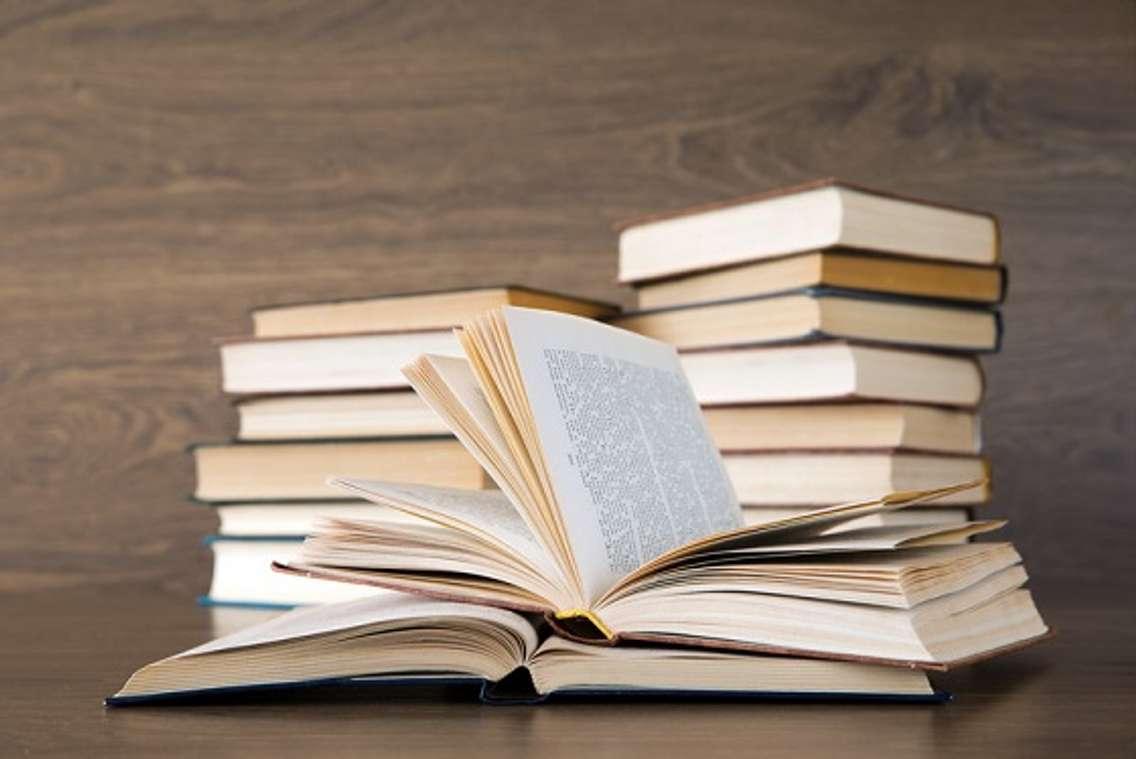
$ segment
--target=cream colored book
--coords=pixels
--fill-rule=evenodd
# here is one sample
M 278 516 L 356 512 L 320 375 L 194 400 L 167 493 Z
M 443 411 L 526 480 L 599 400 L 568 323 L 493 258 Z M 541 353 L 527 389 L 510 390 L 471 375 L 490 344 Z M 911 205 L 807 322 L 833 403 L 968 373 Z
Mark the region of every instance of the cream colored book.
M 380 440 L 335 440 L 304 442 L 274 442 L 198 445 L 193 447 L 197 483 L 194 495 L 199 500 L 216 502 L 261 500 L 265 501 L 350 498 L 342 489 L 330 486 L 326 479 L 335 472 L 351 471 L 363 476 L 446 486 L 476 488 L 493 486 L 477 462 L 458 441 L 448 436 L 443 438 L 415 438 Z
M 437 435 L 449 435 L 449 430 L 438 416 L 410 390 L 388 392 L 259 397 L 241 401 L 236 406 L 239 417 L 238 438 L 242 440 L 286 440 L 362 438 Z
M 460 347 L 450 329 L 255 338 L 241 338 L 223 341 L 220 347 L 222 386 L 224 392 L 236 395 L 293 394 L 406 389 L 406 382 L 398 368 L 423 350 L 450 355 L 461 355 Z
M 570 313 L 590 318 L 608 317 L 618 312 L 617 306 L 560 294 L 514 286 L 403 294 L 329 302 L 305 303 L 263 307 L 253 311 L 254 337 L 221 341 L 222 387 L 226 393 L 241 395 L 324 393 L 406 389 L 406 383 L 398 368 L 421 352 L 462 355 L 451 329 L 472 315 L 497 305 L 514 304 Z
M 208 592 L 198 600 L 205 606 L 247 607 L 285 609 L 296 606 L 329 603 L 379 595 L 396 595 L 393 591 L 369 586 L 346 584 L 285 574 L 272 571 L 273 562 L 289 561 L 300 548 L 301 539 L 259 537 L 254 539 L 225 536 L 211 536 L 205 540 L 213 556 L 213 572 Z
M 509 305 L 557 311 L 590 318 L 602 318 L 618 312 L 617 306 L 593 300 L 516 285 L 406 293 L 329 301 L 262 306 L 252 311 L 254 334 L 259 338 L 375 332 L 448 329 L 492 308 Z
M 701 350 L 682 354 L 681 362 L 698 402 L 706 406 L 788 403 L 847 400 L 887 401 L 972 408 L 978 404 L 984 393 L 984 378 L 978 361 L 970 356 L 941 354 L 832 340 L 782 345 Z
M 976 264 L 994 264 L 1001 258 L 998 222 L 992 215 L 874 190 L 831 178 L 751 196 L 635 219 L 621 224 L 619 277 L 622 282 L 637 282 L 808 251 L 839 248 L 871 251 L 915 258 Z
M 216 640 L 140 668 L 107 703 L 112 706 L 170 703 L 216 695 L 253 697 L 268 690 L 344 684 L 353 688 L 443 684 L 452 688 L 468 683 L 483 701 L 533 703 L 553 697 L 665 697 L 874 699 L 931 702 L 944 700 L 921 671 L 848 662 L 715 651 L 692 651 L 653 647 L 619 648 L 591 646 L 547 635 L 545 627 L 515 613 L 493 607 L 425 600 L 396 593 L 297 610 L 231 633 Z
M 895 450 L 961 454 L 977 454 L 981 449 L 981 432 L 978 416 L 972 412 L 912 404 L 862 402 L 858 403 L 822 403 L 707 407 L 703 411 L 712 439 L 722 452 L 815 450 Z
M 958 545 L 959 539 L 1000 528 L 996 521 L 838 529 L 853 520 L 953 495 L 981 486 L 981 481 L 875 497 L 746 527 L 736 494 L 673 347 L 616 328 L 564 315 L 506 306 L 465 324 L 459 335 L 466 358 L 422 356 L 406 368 L 407 379 L 497 483 L 499 491 L 473 491 L 347 478 L 334 480 L 345 492 L 431 520 L 429 528 L 338 518 L 324 521 L 282 571 L 542 614 L 564 636 L 595 643 L 635 642 L 781 653 L 939 669 L 991 655 L 1042 637 L 1048 631 L 1023 586 L 1027 576 L 1017 552 L 1007 543 Z
M 961 481 L 982 480 L 981 486 L 943 496 L 936 501 L 936 505 L 976 505 L 986 502 L 991 495 L 987 478 L 988 462 L 981 457 L 874 451 L 780 451 L 776 452 L 728 453 L 722 456 L 740 502 L 747 505 L 777 505 L 822 506 L 848 501 L 869 499 L 881 492 L 936 489 Z
M 1006 273 L 1002 266 L 955 264 L 834 250 L 808 252 L 767 260 L 761 260 L 643 283 L 636 287 L 639 309 L 651 309 L 773 294 L 801 288 L 826 287 L 964 302 L 995 304 L 1003 300 L 1006 289 Z
M 997 312 L 981 307 L 966 307 L 837 290 L 811 289 L 710 303 L 631 312 L 610 321 L 614 325 L 670 343 L 682 351 L 833 338 L 948 351 L 993 352 L 1000 348 L 1001 322 Z

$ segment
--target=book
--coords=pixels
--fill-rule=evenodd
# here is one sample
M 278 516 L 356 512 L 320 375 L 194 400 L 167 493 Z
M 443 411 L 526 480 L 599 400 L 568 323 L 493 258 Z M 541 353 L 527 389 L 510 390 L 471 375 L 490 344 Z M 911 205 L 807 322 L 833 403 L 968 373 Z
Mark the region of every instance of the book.
M 858 344 L 845 341 L 819 341 L 792 345 L 687 352 L 681 356 L 682 367 L 700 404 L 711 406 L 845 400 L 880 400 L 974 408 L 983 397 L 984 379 L 978 362 L 971 357 Z
M 360 519 L 411 524 L 423 522 L 422 518 L 385 506 L 360 499 L 341 501 L 226 502 L 208 504 L 217 514 L 219 525 L 217 532 L 224 538 L 252 537 L 300 540 L 315 531 L 320 521 L 331 518 Z M 970 520 L 968 508 L 920 506 L 921 507 L 881 513 L 855 520 L 834 530 L 873 526 L 959 524 Z M 756 524 L 802 515 L 811 508 L 796 506 L 751 506 L 743 504 L 743 521 L 747 524 Z
M 563 312 L 589 318 L 602 318 L 618 313 L 618 305 L 515 285 L 398 294 L 308 303 L 293 303 L 256 308 L 251 312 L 255 336 L 262 338 L 353 333 L 447 330 L 478 314 L 498 306 L 511 305 Z
M 1007 285 L 1006 270 L 1002 265 L 974 265 L 946 263 L 831 249 L 789 255 L 779 258 L 751 262 L 640 283 L 636 287 L 639 308 L 651 309 L 771 294 L 806 288 L 832 288 L 864 292 L 993 305 L 1004 300 Z
M 223 392 L 237 395 L 330 392 L 365 390 L 405 389 L 407 385 L 398 368 L 424 350 L 442 355 L 461 355 L 460 345 L 450 329 L 323 336 L 305 336 L 290 338 L 241 338 L 223 342 L 220 347 Z
M 958 543 L 959 539 L 999 529 L 1003 523 L 991 520 L 953 524 L 831 529 L 858 518 L 958 495 L 982 485 L 981 479 L 931 490 L 902 492 L 817 510 L 765 524 L 746 526 L 725 464 L 714 446 L 674 347 L 626 331 L 563 315 L 506 306 L 464 324 L 460 336 L 466 359 L 424 355 L 405 368 L 408 380 L 492 477 L 500 490 L 477 491 L 342 478 L 333 481 L 347 492 L 433 521 L 428 528 L 345 519 L 323 521 L 281 571 L 541 614 L 561 636 L 594 644 L 644 643 L 776 653 L 940 669 L 987 657 L 1042 638 L 1049 632 L 1030 598 L 1021 558 L 1010 543 Z
M 421 519 L 401 511 L 362 500 L 311 500 L 243 502 L 209 502 L 219 521 L 218 533 L 224 537 L 284 537 L 294 539 L 301 539 L 313 530 L 317 521 L 322 518 L 356 518 L 407 523 L 421 522 Z
M 711 437 L 722 452 L 739 452 L 793 450 L 890 450 L 977 454 L 981 449 L 981 433 L 978 415 L 968 411 L 902 403 L 855 402 L 851 403 L 832 403 L 707 407 L 703 412 Z
M 196 469 L 196 499 L 207 501 L 277 500 L 327 498 L 348 498 L 342 490 L 330 486 L 326 481 L 329 475 L 338 472 L 353 472 L 365 477 L 392 478 L 410 482 L 476 488 L 492 486 L 482 469 L 457 440 L 448 436 L 435 438 L 293 442 L 270 443 L 204 444 L 191 447 Z
M 107 702 L 110 707 L 195 700 L 211 696 L 333 684 L 360 687 L 470 683 L 483 701 L 532 703 L 558 697 L 804 698 L 939 701 L 947 697 L 933 688 L 923 672 L 853 663 L 711 651 L 680 651 L 662 648 L 617 649 L 589 646 L 547 635 L 547 631 L 519 614 L 496 608 L 394 596 L 377 596 L 293 611 L 141 668 Z
M 848 501 L 867 500 L 881 493 L 900 491 L 931 490 L 959 482 L 983 480 L 983 485 L 936 499 L 936 505 L 980 504 L 989 500 L 990 490 L 986 479 L 987 463 L 982 457 L 875 451 L 838 452 L 834 451 L 800 451 L 792 452 L 731 453 L 722 456 L 740 503 L 748 505 L 828 505 Z
M 239 419 L 238 440 L 297 440 L 449 435 L 449 431 L 439 417 L 410 390 L 389 392 L 257 397 L 240 400 L 236 405 Z
M 998 350 L 1001 334 L 1001 322 L 997 313 L 986 308 L 935 304 L 890 296 L 876 296 L 831 290 L 805 290 L 708 304 L 679 306 L 629 313 L 612 320 L 614 325 L 673 344 L 680 350 L 744 346 L 828 337 L 912 347 L 969 352 L 990 352 Z
M 619 226 L 619 281 L 638 282 L 733 264 L 831 248 L 848 248 L 926 259 L 990 265 L 1000 260 L 999 224 L 992 215 L 873 190 L 830 178 L 756 195 L 631 220 Z
M 205 543 L 213 555 L 213 571 L 209 591 L 198 600 L 203 605 L 287 609 L 298 605 L 319 604 L 394 593 L 373 587 L 341 583 L 290 575 L 272 571 L 272 563 L 291 560 L 300 547 L 303 537 L 270 536 L 244 537 L 213 535 L 206 538 Z

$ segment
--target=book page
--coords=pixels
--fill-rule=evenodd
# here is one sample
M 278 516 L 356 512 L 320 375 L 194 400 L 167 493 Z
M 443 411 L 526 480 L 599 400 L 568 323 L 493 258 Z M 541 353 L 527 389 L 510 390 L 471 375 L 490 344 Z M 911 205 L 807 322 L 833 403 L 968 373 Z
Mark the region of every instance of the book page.
M 821 536 L 834 527 L 868 515 L 905 508 L 983 485 L 987 481 L 983 479 L 931 490 L 898 492 L 875 499 L 826 507 L 768 522 L 746 526 L 727 532 L 705 537 L 675 548 L 645 564 L 632 573 L 624 577 L 608 591 L 609 596 L 645 577 L 700 555 L 755 544 L 760 541 L 773 542 Z
M 510 307 L 503 312 L 553 488 L 583 578 L 586 597 L 594 600 L 624 575 L 657 556 L 688 541 L 742 525 L 742 515 L 731 484 L 672 346 L 598 323 L 548 312 Z
M 185 657 L 264 645 L 337 632 L 364 626 L 392 622 L 419 624 L 425 629 L 438 624 L 439 618 L 466 618 L 482 620 L 513 630 L 526 642 L 527 650 L 535 650 L 537 643 L 536 632 L 524 618 L 512 612 L 494 607 L 429 600 L 392 592 L 352 601 L 299 608 L 261 623 L 206 643 L 176 655 Z
M 759 544 L 744 544 L 691 554 L 686 559 L 687 564 L 700 564 L 756 561 L 785 556 L 819 556 L 842 553 L 870 554 L 873 560 L 879 560 L 883 553 L 908 548 L 948 545 L 953 546 L 970 537 L 1000 529 L 1006 524 L 1005 520 L 970 521 L 959 525 L 908 525 L 865 527 L 797 541 L 791 540 Z M 671 568 L 683 562 L 676 562 L 667 566 Z
M 534 535 L 525 521 L 503 492 L 492 490 L 479 491 L 414 484 L 384 482 L 347 478 L 333 478 L 330 483 L 363 498 L 409 512 L 423 518 L 449 525 L 458 524 L 468 533 L 490 541 L 508 552 L 516 555 L 548 576 L 555 576 L 556 569 L 544 547 Z
M 455 424 L 451 425 L 451 432 L 457 436 L 464 446 L 492 476 L 496 484 L 513 498 L 517 497 L 510 486 L 519 476 L 514 474 L 508 444 L 495 419 L 492 411 L 466 359 L 426 354 L 419 358 L 429 364 L 471 422 L 475 425 L 480 438 L 476 440 L 471 439 L 466 430 Z M 415 381 L 408 376 L 420 397 L 429 404 L 436 402 L 434 395 L 415 385 Z M 453 416 L 453 409 L 438 405 L 431 407 L 448 422 Z

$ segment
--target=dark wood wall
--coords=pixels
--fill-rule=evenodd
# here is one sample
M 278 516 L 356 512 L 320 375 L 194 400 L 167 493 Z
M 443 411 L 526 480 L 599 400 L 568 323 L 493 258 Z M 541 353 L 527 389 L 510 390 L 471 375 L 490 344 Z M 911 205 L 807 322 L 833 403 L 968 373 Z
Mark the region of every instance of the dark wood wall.
M 988 513 L 1007 516 L 1035 575 L 1089 580 L 1127 564 L 1135 509 L 1136 322 L 1136 4 L 1129 2 L 468 2 L 38 2 L 0 3 L 0 588 L 45 587 L 147 577 L 187 596 L 205 588 L 209 561 L 198 540 L 214 527 L 209 511 L 183 501 L 192 486 L 186 443 L 229 435 L 233 415 L 218 393 L 214 337 L 246 332 L 253 304 L 511 281 L 627 301 L 615 284 L 615 219 L 829 175 L 994 211 L 1002 216 L 1012 283 L 1004 353 L 990 359 L 986 436 L 995 467 L 997 498 Z

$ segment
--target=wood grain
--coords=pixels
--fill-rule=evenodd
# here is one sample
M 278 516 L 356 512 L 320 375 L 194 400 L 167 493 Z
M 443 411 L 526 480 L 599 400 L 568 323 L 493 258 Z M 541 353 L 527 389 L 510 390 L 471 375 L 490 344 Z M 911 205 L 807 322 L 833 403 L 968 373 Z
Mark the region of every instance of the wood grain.
M 1135 495 L 1136 283 L 1130 249 L 1136 226 L 1136 6 L 1128 2 L 1052 3 L 970 1 L 946 4 L 783 2 L 466 3 L 54 1 L 0 4 L 0 483 L 5 511 L 0 589 L 95 586 L 144 579 L 186 599 L 206 586 L 208 566 L 198 538 L 214 527 L 210 513 L 182 502 L 192 486 L 186 443 L 229 435 L 234 415 L 216 393 L 217 355 L 211 338 L 248 331 L 247 309 L 256 304 L 512 281 L 627 302 L 614 280 L 616 219 L 828 175 L 995 211 L 1003 220 L 1012 283 L 1004 354 L 986 361 L 991 383 L 985 426 L 997 482 L 992 514 L 1006 515 L 1034 574 L 1094 581 L 1127 565 Z
M 1076 585 L 1040 589 L 1050 621 L 1066 632 L 1038 647 L 936 678 L 937 685 L 954 693 L 954 703 L 933 706 L 823 703 L 694 703 L 592 702 L 510 707 L 481 705 L 452 691 L 403 689 L 390 692 L 321 690 L 175 707 L 104 709 L 101 699 L 118 688 L 131 671 L 149 661 L 197 644 L 234 622 L 145 583 L 125 583 L 114 587 L 62 588 L 37 593 L 0 595 L 0 618 L 25 620 L 7 634 L 0 652 L 0 697 L 5 705 L 0 731 L 5 756 L 360 756 L 565 757 L 745 756 L 760 753 L 762 757 L 997 756 L 1131 756 L 1136 748 L 1136 732 L 1129 714 L 1136 695 L 1136 657 L 1128 640 L 1136 617 L 1131 606 L 1101 604 L 1103 595 Z M 247 624 L 251 615 L 246 611 L 235 624 Z

